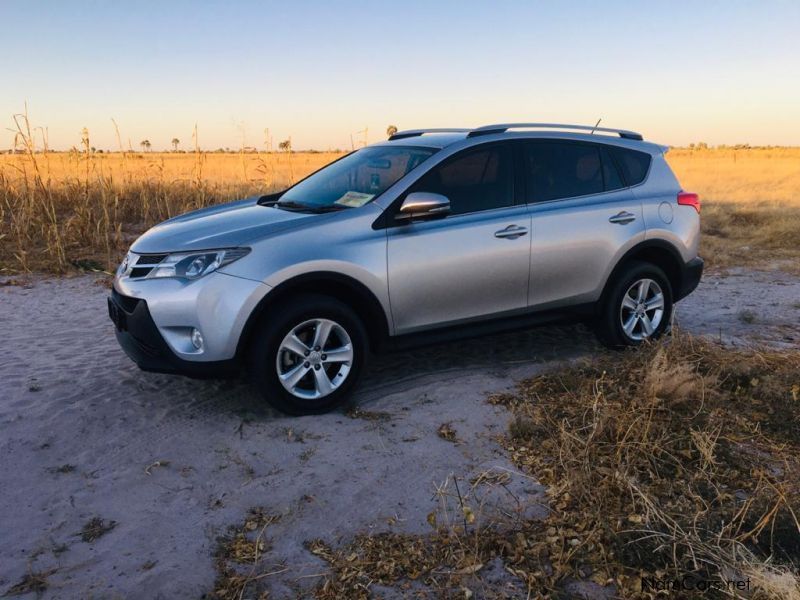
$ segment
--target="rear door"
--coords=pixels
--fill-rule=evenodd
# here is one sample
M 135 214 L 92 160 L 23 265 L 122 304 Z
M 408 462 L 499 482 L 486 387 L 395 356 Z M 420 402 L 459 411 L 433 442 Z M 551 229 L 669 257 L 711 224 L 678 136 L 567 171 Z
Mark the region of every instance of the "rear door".
M 530 305 L 539 309 L 593 302 L 599 297 L 607 275 L 622 252 L 644 238 L 645 230 L 641 205 L 629 188 L 625 187 L 615 162 L 603 144 L 564 140 L 532 140 L 525 143 L 523 163 L 525 194 L 532 216 L 532 233 L 530 291 Z
M 400 334 L 458 322 L 501 315 L 527 309 L 530 260 L 530 215 L 525 204 L 516 202 L 513 170 L 514 156 L 512 144 L 494 143 L 462 151 L 432 169 L 408 190 L 432 192 L 448 196 L 452 211 L 445 218 L 397 224 L 389 214 L 387 263 L 390 301 L 396 333 Z

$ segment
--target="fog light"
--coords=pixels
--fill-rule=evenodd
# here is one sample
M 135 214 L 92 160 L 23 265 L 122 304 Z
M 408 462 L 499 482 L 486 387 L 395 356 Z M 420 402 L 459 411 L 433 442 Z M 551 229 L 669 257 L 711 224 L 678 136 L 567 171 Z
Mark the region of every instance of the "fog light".
M 198 350 L 202 351 L 204 343 L 203 337 L 201 333 L 197 328 L 193 328 L 191 334 L 191 341 L 194 347 Z

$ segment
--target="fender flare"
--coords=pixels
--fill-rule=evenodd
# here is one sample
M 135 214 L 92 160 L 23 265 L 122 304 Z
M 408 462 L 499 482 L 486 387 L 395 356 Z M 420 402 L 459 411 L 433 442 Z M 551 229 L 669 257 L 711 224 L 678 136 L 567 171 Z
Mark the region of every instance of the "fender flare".
M 616 263 L 606 280 L 603 290 L 597 303 L 597 307 L 603 306 L 609 289 L 627 262 L 638 259 L 654 263 L 665 271 L 672 288 L 673 300 L 677 301 L 677 295 L 681 289 L 684 276 L 685 264 L 679 251 L 673 244 L 661 239 L 643 240 L 625 252 Z M 659 253 L 659 261 L 653 260 L 653 252 Z M 666 256 L 666 262 L 663 261 Z
M 385 310 L 376 296 L 362 283 L 352 277 L 331 271 L 316 271 L 297 275 L 280 283 L 269 291 L 259 302 L 249 316 L 244 326 L 238 342 L 236 356 L 243 357 L 253 333 L 257 330 L 260 320 L 268 314 L 270 307 L 290 297 L 294 294 L 311 293 L 329 295 L 345 302 L 358 313 L 368 333 L 370 342 L 373 347 L 381 346 L 389 335 L 389 323 Z

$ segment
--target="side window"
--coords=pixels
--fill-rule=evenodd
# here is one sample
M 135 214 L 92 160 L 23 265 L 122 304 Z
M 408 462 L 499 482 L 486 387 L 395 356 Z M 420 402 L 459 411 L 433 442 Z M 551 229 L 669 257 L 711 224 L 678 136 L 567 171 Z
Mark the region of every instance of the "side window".
M 649 153 L 616 147 L 609 147 L 609 151 L 615 159 L 621 170 L 627 186 L 632 186 L 641 183 L 645 178 L 649 169 L 652 157 Z
M 605 147 L 602 152 L 603 176 L 606 191 L 610 191 L 620 189 L 625 186 L 620 177 L 619 171 L 607 149 Z
M 604 191 L 603 165 L 599 147 L 591 144 L 574 144 L 567 142 L 536 142 L 527 145 L 525 156 L 525 167 L 528 192 L 536 202 L 600 193 Z
M 496 145 L 486 148 L 466 152 L 434 168 L 413 186 L 413 191 L 423 191 L 441 194 L 449 198 L 451 205 L 451 214 L 461 214 L 509 206 L 513 204 L 512 174 L 511 170 L 512 158 L 510 146 L 505 145 Z

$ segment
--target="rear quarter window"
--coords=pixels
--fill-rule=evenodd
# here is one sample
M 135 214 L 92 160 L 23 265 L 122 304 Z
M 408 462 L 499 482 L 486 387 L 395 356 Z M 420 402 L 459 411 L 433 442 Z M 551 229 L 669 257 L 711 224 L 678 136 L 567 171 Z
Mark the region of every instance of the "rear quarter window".
M 609 151 L 618 165 L 625 181 L 626 186 L 632 186 L 641 183 L 646 177 L 649 170 L 652 159 L 651 155 L 645 152 L 615 147 L 608 147 Z

